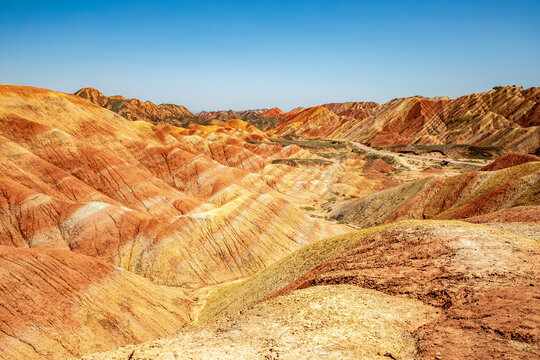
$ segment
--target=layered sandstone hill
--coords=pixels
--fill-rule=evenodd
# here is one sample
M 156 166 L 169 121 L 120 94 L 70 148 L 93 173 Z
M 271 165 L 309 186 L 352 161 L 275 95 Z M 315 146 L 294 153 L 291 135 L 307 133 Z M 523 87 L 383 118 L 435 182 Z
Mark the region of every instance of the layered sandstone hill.
M 89 87 L 85 87 L 74 93 L 79 96 L 107 109 L 117 113 L 121 116 L 129 120 L 136 121 L 140 120 L 150 122 L 155 124 L 160 123 L 167 123 L 180 126 L 193 122 L 199 123 L 202 119 L 198 116 L 190 112 L 186 107 L 172 104 L 163 104 L 157 105 L 149 101 L 142 101 L 138 99 L 127 99 L 120 95 L 112 96 L 106 96 L 98 90 Z
M 5 246 L 0 246 L 0 349 L 0 359 L 63 359 L 101 350 L 106 350 L 167 335 L 179 329 L 190 321 L 188 314 L 192 302 L 183 289 L 160 287 L 141 277 L 99 260 L 70 251 L 55 249 L 24 249 Z
M 17 359 L 25 352 L 36 358 L 63 358 L 134 343 L 170 333 L 187 322 L 188 303 L 183 291 L 170 291 L 157 285 L 171 285 L 193 289 L 243 278 L 263 269 L 288 254 L 318 239 L 350 231 L 347 227 L 308 215 L 300 206 L 311 199 L 331 195 L 335 191 L 350 194 L 369 193 L 387 185 L 382 172 L 370 180 L 355 176 L 356 167 L 366 163 L 362 158 L 342 162 L 333 160 L 324 166 L 312 168 L 271 163 L 276 159 L 320 159 L 317 155 L 298 146 L 273 144 L 254 126 L 240 120 L 230 120 L 220 125 L 205 126 L 193 124 L 186 128 L 163 124 L 154 125 L 147 121 L 131 121 L 78 96 L 29 87 L 2 85 L 0 89 L 0 222 L 0 244 L 6 253 L 5 261 L 19 263 L 2 275 L 2 292 L 11 304 L 2 317 L 8 330 L 0 339 L 0 348 L 10 347 L 3 359 Z M 28 299 L 51 298 L 54 320 L 28 304 Z M 64 312 L 63 320 L 69 327 L 58 322 L 58 312 Z M 84 278 L 80 285 L 73 286 L 77 275 Z M 145 304 L 136 309 L 123 304 Z M 40 278 L 51 279 L 47 288 Z M 133 292 L 130 283 L 142 290 Z M 22 280 L 29 287 L 20 290 Z M 54 292 L 66 293 L 64 299 Z
M 540 157 L 534 155 L 526 154 L 514 153 L 510 153 L 502 156 L 496 159 L 495 161 L 481 169 L 483 171 L 493 171 L 502 169 L 518 165 L 529 162 L 536 162 L 540 161 Z
M 306 156 L 303 149 L 291 147 L 284 149 L 278 146 L 243 142 L 242 138 L 262 137 L 261 133 L 244 123 L 232 122 L 226 127 L 204 127 L 185 129 L 163 124 L 158 126 L 142 121 L 129 121 L 76 96 L 27 87 L 3 86 L 0 90 L 1 124 L 2 178 L 0 244 L 21 247 L 58 247 L 96 256 L 160 283 L 187 286 L 199 286 L 231 280 L 248 275 L 275 261 L 285 254 L 319 238 L 343 231 L 343 227 L 309 218 L 281 194 L 287 192 L 305 196 L 328 190 L 316 180 L 325 172 L 318 170 L 308 176 L 294 170 L 289 177 L 283 175 L 289 167 L 270 164 L 274 156 Z M 294 176 L 302 176 L 305 186 L 295 190 Z
M 362 227 L 366 227 L 390 223 L 397 220 L 408 219 L 459 219 L 486 214 L 500 210 L 518 206 L 535 205 L 540 205 L 540 162 L 529 162 L 516 166 L 495 171 L 484 171 L 472 172 L 448 177 L 440 176 L 433 176 L 414 181 L 361 198 L 343 201 L 332 206 L 329 216 L 336 219 Z
M 282 136 L 291 136 L 311 138 L 319 137 L 322 138 L 326 138 L 330 137 L 332 133 L 346 124 L 351 119 L 337 115 L 324 106 L 317 106 L 306 109 L 287 119 L 276 124 L 275 128 L 271 130 L 271 133 Z
M 363 119 L 367 117 L 375 114 L 379 107 L 379 104 L 375 102 L 346 102 L 342 103 L 331 103 L 322 105 L 337 115 L 342 116 L 348 116 L 357 119 Z
M 276 107 L 269 109 L 260 114 L 263 116 L 277 119 L 281 119 L 284 118 L 284 114 L 285 114 L 280 108 Z
M 237 111 L 232 110 L 210 111 L 204 111 L 198 114 L 200 116 L 211 121 L 215 124 L 220 124 L 220 121 L 224 121 L 236 119 L 239 119 L 249 123 L 261 130 L 267 130 L 273 127 L 283 116 L 283 112 L 277 108 L 270 109 L 261 109 Z
M 407 221 L 368 229 L 316 242 L 284 258 L 275 264 L 243 281 L 218 288 L 211 292 L 197 313 L 196 326 L 183 330 L 174 336 L 142 346 L 133 346 L 111 352 L 89 356 L 84 359 L 124 359 L 131 356 L 135 359 L 169 359 L 189 354 L 192 359 L 216 358 L 231 359 L 275 358 L 294 359 L 355 359 L 359 357 L 369 359 L 493 359 L 497 358 L 530 359 L 540 357 L 540 304 L 537 300 L 540 295 L 540 271 L 537 265 L 540 260 L 540 248 L 536 240 L 497 230 L 490 227 L 454 221 Z
M 277 124 L 274 133 L 278 135 L 291 135 L 353 140 L 373 146 L 382 146 L 402 144 L 467 144 L 483 146 L 501 146 L 507 149 L 519 152 L 534 153 L 540 146 L 540 88 L 532 88 L 525 90 L 520 86 L 495 87 L 491 91 L 463 96 L 456 99 L 442 98 L 429 98 L 418 96 L 394 99 L 384 104 L 366 103 L 349 103 L 324 105 L 328 112 L 320 111 L 320 107 L 311 108 L 292 116 Z

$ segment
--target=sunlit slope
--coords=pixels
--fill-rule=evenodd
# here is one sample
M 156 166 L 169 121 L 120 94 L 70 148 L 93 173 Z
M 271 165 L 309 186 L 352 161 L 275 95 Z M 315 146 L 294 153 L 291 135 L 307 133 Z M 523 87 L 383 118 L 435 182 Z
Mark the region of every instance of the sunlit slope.
M 291 147 L 287 149 L 266 144 L 252 144 L 244 141 L 242 137 L 262 137 L 258 130 L 240 121 L 232 121 L 225 127 L 183 129 L 168 125 L 155 126 L 147 122 L 128 120 L 76 96 L 41 89 L 3 85 L 0 89 L 0 137 L 2 157 L 2 197 L 0 240 L 2 244 L 20 247 L 59 247 L 98 257 L 160 283 L 187 286 L 200 286 L 243 277 L 261 269 L 288 253 L 318 239 L 343 232 L 345 227 L 310 218 L 281 196 L 276 189 L 279 182 L 261 173 L 275 156 L 302 156 L 303 149 Z
M 342 202 L 334 206 L 329 214 L 330 217 L 363 227 L 389 223 L 393 221 L 405 219 L 458 219 L 481 215 L 512 207 L 530 205 L 540 205 L 540 162 L 530 162 L 496 171 L 477 171 L 449 177 L 429 177 L 416 181 L 411 182 L 361 198 Z
M 383 104 L 367 103 L 353 103 L 329 104 L 307 109 L 278 123 L 272 131 L 278 135 L 290 135 L 352 140 L 374 146 L 381 146 L 403 144 L 467 144 L 485 146 L 500 146 L 513 151 L 531 153 L 540 147 L 540 113 L 539 98 L 540 88 L 525 89 L 516 86 L 494 87 L 488 92 L 471 94 L 454 99 L 446 98 L 430 98 L 419 96 L 404 98 L 397 98 Z
M 93 88 L 86 87 L 75 92 L 75 95 L 88 100 L 95 104 L 112 111 L 129 120 L 136 121 L 147 121 L 153 123 L 168 123 L 179 126 L 192 122 L 200 122 L 202 119 L 189 111 L 186 107 L 180 105 L 166 104 L 157 105 L 149 101 L 142 101 L 138 99 L 128 99 L 120 95 L 112 96 L 106 96 L 98 90 Z
M 49 249 L 24 249 L 0 246 L 0 295 L 2 305 L 0 309 L 0 359 L 61 359 L 114 348 L 132 343 L 136 343 L 167 335 L 179 329 L 190 321 L 188 313 L 192 302 L 182 289 L 160 287 L 141 277 L 96 259 L 65 250 Z
M 320 241 L 305 247 L 242 282 L 218 289 L 209 296 L 199 318 L 200 323 L 212 323 L 216 318 L 236 316 L 260 302 L 278 295 L 288 294 L 293 290 L 315 286 L 348 284 L 420 301 L 438 310 L 440 317 L 414 330 L 413 334 L 416 339 L 416 349 L 420 358 L 432 359 L 436 356 L 467 358 L 473 356 L 484 359 L 506 355 L 522 359 L 540 356 L 539 310 L 537 298 L 540 294 L 537 284 L 540 279 L 540 271 L 536 265 L 540 259 L 540 248 L 536 240 L 484 226 L 452 221 L 406 221 L 368 229 Z
M 437 318 L 437 309 L 416 300 L 392 296 L 380 292 L 347 285 L 335 286 L 320 286 L 299 290 L 258 304 L 243 312 L 242 316 L 220 321 L 216 324 L 188 327 L 170 337 L 153 341 L 145 345 L 134 345 L 107 352 L 85 356 L 84 360 L 126 360 L 132 353 L 134 358 L 164 360 L 189 354 L 189 358 L 196 360 L 214 359 L 245 360 L 270 358 L 289 359 L 371 359 L 384 360 L 391 356 L 401 359 L 414 359 L 417 355 L 416 340 L 412 334 L 417 328 Z

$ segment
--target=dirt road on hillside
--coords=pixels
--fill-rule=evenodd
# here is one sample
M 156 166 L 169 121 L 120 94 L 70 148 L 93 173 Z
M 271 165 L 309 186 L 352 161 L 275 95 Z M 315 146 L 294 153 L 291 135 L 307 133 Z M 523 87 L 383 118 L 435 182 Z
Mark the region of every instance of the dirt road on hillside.
M 377 150 L 357 142 L 350 141 L 350 143 L 362 149 L 363 150 L 375 153 L 379 153 L 381 154 L 395 156 L 401 156 L 415 158 L 430 160 L 439 161 L 445 161 L 449 163 L 455 164 L 470 165 L 474 166 L 481 167 L 485 166 L 487 164 L 471 162 L 455 160 L 447 158 L 442 158 L 425 156 L 417 155 L 402 153 L 398 153 L 386 151 Z

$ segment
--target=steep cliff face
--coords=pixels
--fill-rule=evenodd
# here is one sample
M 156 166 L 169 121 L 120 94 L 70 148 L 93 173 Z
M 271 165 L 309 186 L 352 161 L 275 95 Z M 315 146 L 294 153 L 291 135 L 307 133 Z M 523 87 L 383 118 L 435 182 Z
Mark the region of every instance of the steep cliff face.
M 383 104 L 369 103 L 342 103 L 324 105 L 334 116 L 321 112 L 311 116 L 289 117 L 277 124 L 275 133 L 279 135 L 293 134 L 308 137 L 321 137 L 352 140 L 375 146 L 382 146 L 402 144 L 467 144 L 483 146 L 501 146 L 513 151 L 533 153 L 540 146 L 539 97 L 540 88 L 532 88 L 525 90 L 521 86 L 494 87 L 491 91 L 463 96 L 455 99 L 443 98 L 427 98 L 419 96 L 395 99 Z M 316 112 L 318 107 L 310 108 L 312 113 Z
M 86 87 L 75 92 L 75 95 L 88 100 L 100 106 L 117 113 L 121 116 L 132 121 L 147 121 L 155 124 L 160 123 L 167 123 L 180 126 L 193 122 L 200 122 L 200 118 L 189 111 L 186 107 L 172 104 L 163 104 L 157 105 L 149 101 L 143 101 L 136 99 L 127 99 L 120 95 L 107 97 L 99 91 L 92 88 Z

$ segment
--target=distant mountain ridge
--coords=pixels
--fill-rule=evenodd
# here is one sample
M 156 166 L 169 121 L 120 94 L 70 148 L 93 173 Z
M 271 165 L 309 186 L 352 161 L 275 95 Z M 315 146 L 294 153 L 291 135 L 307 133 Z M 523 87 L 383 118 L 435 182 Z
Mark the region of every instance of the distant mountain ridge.
M 137 99 L 127 99 L 119 95 L 107 97 L 94 88 L 83 88 L 75 94 L 105 108 L 115 112 L 129 120 L 143 120 L 154 124 L 165 123 L 186 128 L 193 123 L 201 125 L 223 125 L 227 120 L 240 119 L 275 137 L 290 137 L 321 138 L 356 141 L 372 146 L 388 146 L 404 144 L 464 144 L 482 146 L 499 146 L 511 151 L 525 153 L 538 153 L 540 146 L 540 87 L 532 87 L 526 90 L 518 86 L 498 86 L 489 91 L 462 96 L 455 99 L 443 96 L 430 98 L 417 95 L 405 98 L 397 98 L 382 104 L 370 101 L 358 102 L 329 103 L 308 108 L 296 108 L 286 113 L 279 108 L 265 109 L 205 111 L 195 114 L 183 106 L 170 104 L 157 105 L 149 101 L 144 102 Z
M 191 122 L 200 123 L 207 122 L 199 116 L 192 113 L 184 106 L 172 104 L 163 104 L 157 105 L 150 101 L 142 101 L 138 99 L 128 99 L 120 95 L 110 96 L 106 96 L 98 90 L 90 87 L 85 87 L 75 92 L 76 95 L 92 102 L 102 107 L 117 113 L 121 116 L 132 121 L 146 121 L 154 124 L 161 123 L 166 123 L 177 126 L 185 126 Z
M 249 123 L 255 126 L 261 130 L 267 130 L 273 127 L 277 123 L 278 123 L 284 113 L 281 109 L 277 108 L 271 109 L 257 109 L 237 111 L 232 110 L 208 111 L 201 111 L 198 115 L 207 119 L 225 121 L 235 119 L 240 119 Z
M 271 131 L 276 136 L 316 137 L 357 141 L 373 146 L 385 146 L 403 144 L 465 144 L 485 146 L 502 146 L 512 151 L 534 153 L 540 146 L 540 87 L 523 88 L 518 86 L 498 86 L 487 92 L 470 94 L 454 99 L 446 97 L 431 98 L 420 96 L 393 99 L 383 104 L 371 102 L 357 102 L 335 103 L 312 107 L 286 117 Z

